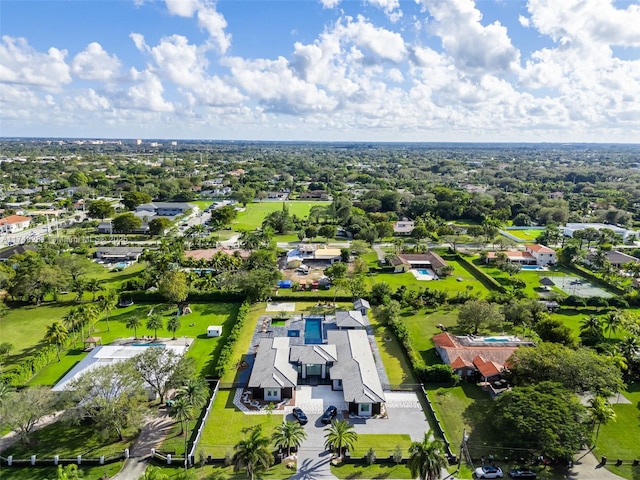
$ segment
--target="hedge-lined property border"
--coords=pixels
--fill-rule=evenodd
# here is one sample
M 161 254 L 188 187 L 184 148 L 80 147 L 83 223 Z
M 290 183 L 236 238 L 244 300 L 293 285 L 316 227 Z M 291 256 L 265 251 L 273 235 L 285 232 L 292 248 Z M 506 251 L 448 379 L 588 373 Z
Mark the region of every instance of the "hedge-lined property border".
M 458 253 L 453 254 L 457 261 L 458 261 L 464 265 L 472 275 L 486 287 L 490 290 L 496 290 L 502 293 L 507 293 L 507 289 L 496 280 L 484 272 L 471 262 Z
M 219 355 L 217 365 L 214 371 L 214 376 L 218 378 L 222 378 L 226 372 L 233 354 L 233 350 L 240 335 L 240 332 L 250 310 L 250 305 L 246 300 L 239 308 L 235 323 L 226 340 L 226 342 Z

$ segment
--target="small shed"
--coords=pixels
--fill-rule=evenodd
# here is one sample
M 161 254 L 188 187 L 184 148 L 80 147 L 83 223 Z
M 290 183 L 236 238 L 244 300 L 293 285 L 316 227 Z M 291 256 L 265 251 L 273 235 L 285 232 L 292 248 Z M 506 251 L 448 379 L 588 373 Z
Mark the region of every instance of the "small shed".
M 222 326 L 208 326 L 207 331 L 207 336 L 210 337 L 218 337 L 221 335 L 222 331 Z

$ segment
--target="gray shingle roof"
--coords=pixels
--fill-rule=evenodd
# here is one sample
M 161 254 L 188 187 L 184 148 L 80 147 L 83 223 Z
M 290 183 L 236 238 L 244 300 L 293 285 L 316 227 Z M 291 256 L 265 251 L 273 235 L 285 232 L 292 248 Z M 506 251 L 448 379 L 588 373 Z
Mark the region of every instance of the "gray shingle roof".
M 370 304 L 367 300 L 360 298 L 361 299 L 357 299 L 354 303 L 354 309 L 357 310 L 361 310 L 362 308 L 369 309 L 371 309 Z
M 260 341 L 258 351 L 254 363 L 248 385 L 251 388 L 276 388 L 295 387 L 297 384 L 297 372 L 293 365 L 289 363 L 289 341 L 288 337 L 277 337 L 275 338 L 264 338 Z
M 299 362 L 305 364 L 324 364 L 337 361 L 337 353 L 335 345 L 322 344 L 320 345 L 300 345 L 291 347 L 289 358 L 290 362 Z
M 328 343 L 336 345 L 338 357 L 338 361 L 330 370 L 330 378 L 342 380 L 345 401 L 359 403 L 377 403 L 386 401 L 378 374 L 366 331 L 362 330 L 328 330 L 327 335 Z
M 336 311 L 336 325 L 340 328 L 354 328 L 363 327 L 367 325 L 368 323 L 362 315 L 358 309 L 353 311 Z

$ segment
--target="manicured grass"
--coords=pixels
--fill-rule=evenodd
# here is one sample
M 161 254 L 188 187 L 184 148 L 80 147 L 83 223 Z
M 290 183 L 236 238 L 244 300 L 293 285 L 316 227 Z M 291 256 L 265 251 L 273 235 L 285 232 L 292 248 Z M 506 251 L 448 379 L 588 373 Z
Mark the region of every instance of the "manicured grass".
M 239 213 L 237 219 L 232 225 L 235 231 L 248 230 L 253 230 L 261 226 L 263 221 L 267 215 L 275 211 L 282 210 L 283 202 L 264 202 L 260 203 L 252 203 L 248 204 L 245 211 Z M 291 215 L 295 215 L 300 218 L 306 218 L 312 207 L 321 205 L 325 206 L 330 204 L 330 202 L 287 201 L 285 203 Z
M 396 386 L 407 386 L 417 383 L 408 361 L 400 344 L 397 339 L 388 328 L 381 324 L 374 318 L 371 312 L 369 312 L 369 319 L 372 326 L 382 361 L 388 376 L 390 384 Z
M 358 436 L 357 441 L 351 454 L 351 458 L 360 458 L 366 455 L 370 448 L 373 448 L 377 458 L 380 461 L 386 460 L 394 453 L 397 446 L 400 447 L 404 458 L 407 458 L 409 454 L 408 449 L 412 442 L 409 434 L 362 434 Z
M 113 441 L 109 443 L 102 438 L 101 432 L 92 425 L 77 425 L 67 422 L 58 421 L 32 433 L 28 447 L 16 444 L 4 451 L 3 456 L 12 455 L 16 458 L 28 458 L 32 455 L 37 455 L 38 458 L 52 458 L 57 454 L 61 458 L 75 458 L 78 454 L 88 458 L 97 458 L 103 455 L 107 456 L 122 452 L 131 445 L 129 441 Z
M 544 229 L 535 229 L 517 230 L 513 230 L 507 229 L 506 232 L 518 238 L 528 241 L 534 241 L 540 234 L 544 232 Z
M 236 319 L 239 303 L 191 303 L 192 313 L 181 317 L 181 326 L 176 333 L 177 338 L 185 337 L 192 339 L 187 355 L 195 359 L 196 370 L 202 376 L 209 376 L 216 364 L 219 353 Z M 142 325 L 137 332 L 138 337 L 153 335 L 153 331 L 149 331 L 144 325 L 150 311 L 161 313 L 166 328 L 166 321 L 175 313 L 174 307 L 164 304 L 141 304 L 114 310 L 110 315 L 108 328 L 106 320 L 102 318 L 94 326 L 91 335 L 101 337 L 103 345 L 111 343 L 117 338 L 128 338 L 134 336 L 134 331 L 126 328 L 126 320 L 132 316 L 139 316 L 142 320 Z M 53 362 L 37 373 L 30 382 L 31 385 L 53 385 L 71 368 L 87 354 L 78 349 L 71 349 L 61 356 L 61 362 Z M 223 327 L 221 336 L 209 338 L 206 333 L 208 325 L 219 325 Z M 169 339 L 174 335 L 164 328 L 158 330 L 158 339 Z M 90 334 L 85 330 L 85 336 Z
M 350 464 L 342 464 L 339 466 L 331 466 L 331 473 L 341 479 L 383 479 L 387 478 L 394 479 L 413 479 L 409 470 L 405 465 L 397 465 L 393 463 L 385 463 L 383 464 L 375 464 L 370 466 Z
M 640 444 L 638 440 L 640 436 L 640 384 L 634 383 L 629 386 L 627 390 L 622 393 L 632 404 L 614 404 L 613 407 L 616 414 L 616 420 L 601 426 L 594 453 L 598 459 L 605 454 L 608 459 L 607 468 L 626 478 L 637 478 L 640 469 L 636 468 L 635 476 L 631 465 L 615 466 L 615 459 L 630 460 L 640 458 Z
M 247 476 L 245 471 L 235 473 L 233 465 L 228 467 L 220 466 L 205 466 L 201 467 L 197 466 L 190 470 L 195 473 L 197 479 L 202 480 L 216 479 L 241 480 L 246 480 Z M 281 463 L 271 467 L 267 473 L 261 475 L 260 479 L 277 480 L 284 480 L 288 479 L 295 474 L 295 468 L 291 469 L 287 468 L 286 463 Z M 166 466 L 160 466 L 162 474 L 166 475 L 171 479 L 180 476 L 184 471 L 181 466 L 176 465 L 172 467 Z
M 436 326 L 440 323 L 450 330 L 457 324 L 457 309 L 448 308 L 416 313 L 405 311 L 402 315 L 402 321 L 408 328 L 413 345 L 423 358 L 426 364 L 442 363 L 437 355 L 431 338 L 442 331 Z
M 197 205 L 201 212 L 203 211 L 210 206 L 213 202 L 214 201 L 208 200 L 199 200 L 195 201 L 190 201 L 186 203 Z
M 198 448 L 207 455 L 211 455 L 215 458 L 223 458 L 227 452 L 233 453 L 233 447 L 244 437 L 243 430 L 261 424 L 264 435 L 270 436 L 276 426 L 284 420 L 281 413 L 274 413 L 270 415 L 247 415 L 236 408 L 232 401 L 235 390 L 219 390 L 202 435 Z
M 0 479 L 7 480 L 34 480 L 53 479 L 57 478 L 57 467 L 35 467 L 15 468 L 3 467 L 0 471 Z M 79 467 L 79 471 L 82 471 L 82 480 L 100 480 L 105 477 L 110 478 L 120 471 L 123 465 L 123 461 L 119 461 L 108 465 L 88 467 Z

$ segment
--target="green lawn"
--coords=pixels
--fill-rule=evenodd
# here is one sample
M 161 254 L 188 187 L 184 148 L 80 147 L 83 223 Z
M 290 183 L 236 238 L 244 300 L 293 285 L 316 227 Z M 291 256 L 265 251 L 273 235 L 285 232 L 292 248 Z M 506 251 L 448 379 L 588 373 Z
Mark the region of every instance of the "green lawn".
M 397 446 L 400 447 L 404 458 L 408 458 L 409 454 L 408 449 L 412 442 L 409 434 L 360 434 L 351 454 L 351 458 L 360 458 L 366 455 L 370 448 L 373 448 L 377 458 L 380 461 L 388 459 L 394 453 Z
M 247 204 L 245 211 L 239 213 L 237 220 L 232 225 L 233 229 L 237 231 L 246 230 L 253 230 L 261 226 L 264 219 L 268 214 L 282 209 L 283 202 L 260 202 Z M 312 207 L 320 205 L 326 206 L 331 202 L 325 202 L 315 201 L 311 202 L 303 201 L 288 201 L 283 203 L 285 203 L 291 215 L 295 215 L 300 218 L 306 218 Z
M 53 479 L 57 478 L 57 467 L 37 467 L 15 468 L 3 467 L 0 471 L 0 479 L 7 480 L 34 480 Z M 82 473 L 82 480 L 100 480 L 104 478 L 110 478 L 120 471 L 123 465 L 123 461 L 119 461 L 108 465 L 88 467 L 80 467 L 79 469 Z
M 235 321 L 239 305 L 235 303 L 192 303 L 191 308 L 194 313 L 181 317 L 181 328 L 175 333 L 178 338 L 185 337 L 193 339 L 186 355 L 195 358 L 197 371 L 203 376 L 209 375 L 214 367 L 221 349 Z M 134 336 L 134 332 L 126 328 L 126 320 L 132 316 L 142 317 L 143 325 L 137 332 L 138 337 L 153 335 L 153 331 L 148 331 L 144 325 L 148 314 L 152 309 L 157 312 L 161 312 L 165 323 L 175 312 L 173 308 L 165 304 L 136 304 L 130 307 L 115 310 L 111 313 L 108 326 L 105 318 L 101 318 L 90 333 L 95 336 L 101 336 L 103 344 L 109 344 L 117 338 L 126 338 Z M 78 349 L 72 349 L 63 354 L 60 362 L 54 362 L 44 368 L 34 376 L 30 382 L 31 385 L 53 385 L 71 368 L 87 354 Z M 223 329 L 221 337 L 208 338 L 206 333 L 208 325 L 222 325 Z M 173 334 L 164 328 L 157 331 L 159 338 L 171 338 Z
M 383 325 L 377 322 L 370 311 L 369 319 L 374 330 L 374 333 L 380 354 L 391 385 L 397 386 L 408 386 L 417 383 L 407 359 L 402 348 L 395 335 Z
M 615 473 L 628 478 L 637 479 L 640 475 L 640 468 L 636 468 L 634 473 L 631 465 L 624 465 L 620 467 L 615 467 L 615 459 L 619 458 L 629 460 L 640 458 L 640 415 L 640 384 L 636 383 L 630 385 L 627 390 L 622 393 L 632 404 L 617 404 L 613 405 L 616 415 L 616 419 L 601 427 L 594 452 L 597 458 L 606 455 L 608 459 L 607 468 Z
M 331 473 L 341 479 L 384 479 L 388 478 L 393 479 L 412 479 L 409 469 L 404 465 L 396 465 L 392 463 L 386 463 L 384 464 L 375 464 L 370 466 L 349 464 L 342 464 L 339 466 L 331 466 Z
M 208 200 L 199 200 L 195 201 L 190 201 L 186 203 L 197 205 L 201 212 L 203 211 L 210 206 L 213 202 L 214 201 Z
M 196 466 L 190 471 L 195 473 L 195 478 L 202 480 L 207 480 L 214 479 L 219 480 L 223 479 L 234 480 L 246 480 L 247 476 L 245 471 L 235 473 L 232 466 L 228 467 L 220 466 L 212 466 L 206 465 L 202 467 Z M 284 462 L 271 467 L 268 472 L 259 478 L 269 480 L 284 480 L 289 478 L 295 474 L 295 468 L 289 470 Z M 177 465 L 172 467 L 166 466 L 160 466 L 163 475 L 167 475 L 169 479 L 177 478 L 184 472 L 181 466 Z
M 258 425 L 262 425 L 263 433 L 270 436 L 276 426 L 284 420 L 282 414 L 274 413 L 270 415 L 246 415 L 235 407 L 232 402 L 235 389 L 231 390 L 219 390 L 201 437 L 198 448 L 207 455 L 211 455 L 216 458 L 223 458 L 227 452 L 233 452 L 233 448 L 243 437 L 243 430 Z
M 513 230 L 507 229 L 506 232 L 514 236 L 523 240 L 530 241 L 534 241 L 540 234 L 544 232 L 544 229 L 535 229 L 517 230 Z
M 448 308 L 416 313 L 405 311 L 401 317 L 403 322 L 408 328 L 414 347 L 422 356 L 426 364 L 441 363 L 435 351 L 431 338 L 442 331 L 436 326 L 440 323 L 450 329 L 456 325 L 457 321 L 457 309 Z

